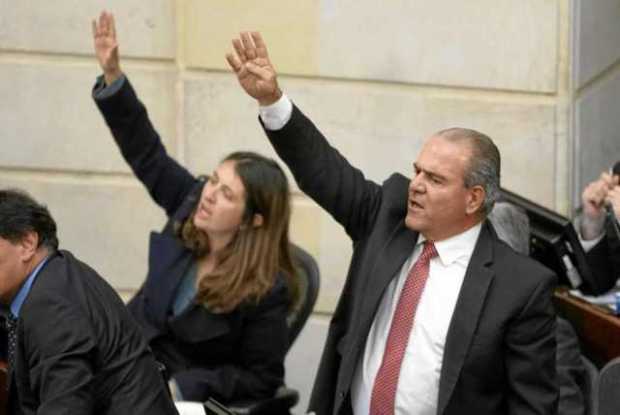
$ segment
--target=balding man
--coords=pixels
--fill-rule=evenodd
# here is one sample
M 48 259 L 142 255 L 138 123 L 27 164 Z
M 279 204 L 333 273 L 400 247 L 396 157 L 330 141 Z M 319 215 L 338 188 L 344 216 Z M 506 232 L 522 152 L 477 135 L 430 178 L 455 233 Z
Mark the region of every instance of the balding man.
M 414 162 L 411 178 L 395 173 L 381 184 L 372 182 L 335 150 L 307 117 L 281 92 L 264 43 L 258 33 L 244 34 L 233 42 L 236 53 L 226 56 L 243 89 L 260 103 L 260 118 L 275 150 L 289 167 L 301 189 L 327 211 L 342 225 L 353 242 L 353 256 L 343 292 L 333 316 L 309 407 L 319 415 L 334 414 L 555 414 L 558 394 L 555 371 L 555 316 L 551 300 L 555 279 L 553 273 L 536 262 L 515 252 L 500 241 L 486 219 L 499 193 L 500 153 L 490 138 L 477 131 L 461 128 L 445 129 L 429 136 Z

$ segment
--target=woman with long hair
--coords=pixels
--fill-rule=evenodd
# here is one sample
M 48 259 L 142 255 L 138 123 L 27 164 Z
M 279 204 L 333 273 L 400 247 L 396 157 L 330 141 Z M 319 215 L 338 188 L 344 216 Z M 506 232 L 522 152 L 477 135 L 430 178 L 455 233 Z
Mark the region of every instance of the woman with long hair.
M 287 309 L 295 298 L 294 269 L 289 250 L 288 232 L 290 213 L 290 192 L 285 174 L 276 162 L 253 152 L 237 152 L 226 156 L 209 177 L 195 177 L 168 155 L 128 79 L 121 71 L 113 15 L 103 12 L 93 26 L 95 52 L 103 73 L 94 86 L 93 96 L 123 156 L 153 198 L 167 213 L 169 221 L 162 233 L 153 232 L 150 239 L 149 268 L 145 282 L 128 306 L 139 323 L 156 356 L 167 368 L 174 396 L 179 399 L 201 401 L 213 397 L 223 402 L 272 396 L 284 377 L 284 357 L 288 346 Z

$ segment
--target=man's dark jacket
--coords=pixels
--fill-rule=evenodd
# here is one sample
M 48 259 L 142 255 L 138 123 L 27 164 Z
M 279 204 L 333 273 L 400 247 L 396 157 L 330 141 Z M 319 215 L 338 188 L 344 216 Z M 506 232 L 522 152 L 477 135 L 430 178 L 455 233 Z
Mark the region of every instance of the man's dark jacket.
M 507 415 L 556 414 L 558 394 L 555 371 L 555 315 L 552 303 L 552 292 L 555 282 L 553 273 L 538 263 L 515 252 L 497 238 L 491 226 L 485 221 L 468 266 L 446 338 L 439 384 L 437 411 L 439 415 L 486 414 Z M 329 144 L 310 120 L 294 106 L 291 118 L 281 130 L 266 132 L 277 153 L 289 167 L 301 189 L 333 216 L 344 228 L 353 242 L 353 255 L 343 291 L 332 319 L 310 402 L 309 409 L 320 415 L 351 413 L 350 390 L 355 369 L 364 351 L 365 342 L 383 293 L 414 249 L 419 234 L 406 228 L 404 220 L 407 212 L 409 178 L 395 173 L 380 185 L 368 180 Z
M 620 248 L 619 225 L 617 220 L 608 216 L 605 220 L 604 233 L 600 241 L 591 249 L 586 254 L 586 258 L 592 272 L 596 287 L 595 294 L 603 293 L 614 287 L 620 275 Z
M 15 369 L 12 373 L 9 395 L 11 414 L 79 415 L 166 415 L 177 414 L 152 354 L 138 326 L 115 291 L 91 268 L 66 251 L 61 250 L 52 255 L 37 276 L 20 310 L 18 322 L 18 340 Z

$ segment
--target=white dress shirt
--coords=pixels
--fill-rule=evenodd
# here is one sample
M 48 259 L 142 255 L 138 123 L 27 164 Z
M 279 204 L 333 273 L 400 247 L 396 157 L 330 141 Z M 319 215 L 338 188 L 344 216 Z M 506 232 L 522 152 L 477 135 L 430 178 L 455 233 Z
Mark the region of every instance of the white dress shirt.
M 259 106 L 259 115 L 265 126 L 269 130 L 276 131 L 281 129 L 290 119 L 292 112 L 292 103 L 285 93 L 283 94 L 278 101 L 268 106 Z
M 470 259 L 482 226 L 479 224 L 458 235 L 435 243 L 438 256 L 430 261 L 429 276 L 419 303 L 402 364 L 395 402 L 395 414 L 410 415 L 432 415 L 436 414 L 439 383 L 445 341 L 448 329 Z M 352 384 L 351 395 L 354 415 L 369 415 L 371 394 L 375 378 L 381 363 L 392 319 L 401 291 L 410 269 L 421 253 L 424 239 L 421 235 L 409 259 L 404 264 L 397 278 L 393 279 L 384 293 L 366 341 L 364 352 L 357 365 Z M 259 112 L 265 127 L 270 130 L 279 130 L 289 121 L 292 111 L 292 102 L 284 95 L 277 102 L 269 106 L 260 107 Z
M 437 408 L 438 390 L 446 336 L 469 262 L 482 226 L 479 224 L 460 234 L 434 244 L 439 255 L 430 261 L 429 276 L 417 308 L 415 318 L 401 367 L 395 402 L 395 414 L 420 415 L 435 415 Z M 402 289 L 410 269 L 421 253 L 424 239 L 421 235 L 412 254 L 402 267 L 397 278 L 393 279 L 384 293 L 366 341 L 364 352 L 356 368 L 351 391 L 353 411 L 355 415 L 369 415 L 370 401 L 375 378 L 381 364 L 393 315 Z

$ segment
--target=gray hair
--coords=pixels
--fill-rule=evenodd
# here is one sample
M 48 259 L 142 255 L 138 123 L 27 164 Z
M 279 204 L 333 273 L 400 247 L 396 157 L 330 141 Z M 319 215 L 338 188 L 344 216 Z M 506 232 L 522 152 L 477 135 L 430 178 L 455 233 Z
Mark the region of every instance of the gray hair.
M 479 185 L 485 190 L 485 199 L 482 206 L 482 211 L 485 216 L 491 212 L 495 203 L 499 199 L 500 193 L 500 179 L 501 157 L 498 149 L 489 136 L 475 130 L 455 127 L 439 131 L 436 135 L 452 141 L 466 140 L 469 144 L 472 151 L 472 155 L 469 161 L 469 165 L 466 170 L 464 178 L 464 183 L 467 188 Z
M 491 222 L 499 238 L 508 244 L 516 251 L 529 256 L 529 239 L 530 231 L 529 220 L 525 212 L 520 208 L 508 202 L 501 201 L 496 203 L 488 218 Z

